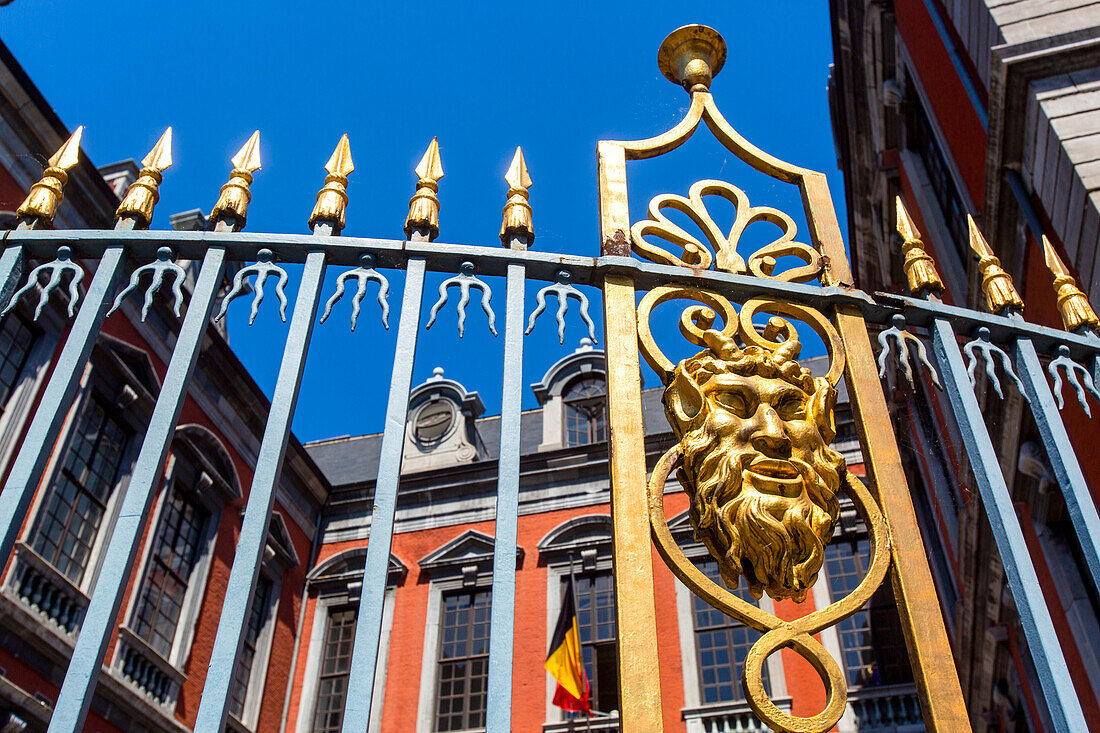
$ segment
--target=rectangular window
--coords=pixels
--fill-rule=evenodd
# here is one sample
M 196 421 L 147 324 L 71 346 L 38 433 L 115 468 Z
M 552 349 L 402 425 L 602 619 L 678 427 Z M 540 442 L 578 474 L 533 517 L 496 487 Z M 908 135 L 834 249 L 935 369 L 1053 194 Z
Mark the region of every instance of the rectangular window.
M 692 595 L 693 616 L 702 702 L 706 704 L 744 700 L 744 694 L 740 681 L 741 669 L 751 647 L 760 635 L 748 627 L 732 619 L 708 604 L 702 598 Z M 722 585 L 717 562 L 712 559 L 707 559 L 697 565 L 709 578 Z M 759 603 L 748 593 L 747 588 L 741 587 L 732 591 L 739 597 L 755 605 Z M 766 664 L 763 669 L 763 680 L 765 689 L 771 691 Z
M 966 217 L 967 211 L 947 163 L 947 159 L 935 136 L 930 123 L 922 107 L 918 103 L 909 132 L 908 143 L 921 159 L 930 181 L 931 187 L 946 223 L 955 248 L 965 263 L 972 254 L 968 247 L 969 238 Z
M 838 623 L 837 630 L 840 638 L 848 684 L 854 687 L 904 683 L 913 680 L 890 584 L 885 582 L 862 610 Z M 839 541 L 826 545 L 825 568 L 828 576 L 831 598 L 834 603 L 848 595 L 866 575 L 870 556 L 870 547 L 867 538 L 853 542 Z
M 486 695 L 491 597 L 490 590 L 454 592 L 444 596 L 438 676 L 436 731 L 461 731 L 484 727 L 486 719 Z
M 120 423 L 113 418 L 96 399 L 89 399 L 68 447 L 68 454 L 61 469 L 55 477 L 32 539 L 32 547 L 77 586 L 81 583 L 111 494 L 117 482 L 122 461 L 130 436 Z
M 569 388 L 564 396 L 566 419 L 566 445 L 571 446 L 586 445 L 606 440 L 606 420 L 605 411 L 606 389 L 602 380 L 591 378 L 576 382 Z
M 37 331 L 19 314 L 13 312 L 0 323 L 0 409 L 5 408 L 24 371 L 29 356 L 38 336 Z
M 267 620 L 273 585 L 271 580 L 261 575 L 258 581 L 248 619 L 242 651 L 236 666 L 230 696 L 230 712 L 239 720 L 243 718 L 248 690 L 260 635 Z
M 170 654 L 189 582 L 197 559 L 203 529 L 209 515 L 178 487 L 175 481 L 168 491 L 146 571 L 134 621 L 134 631 L 166 659 Z
M 610 572 L 579 575 L 575 577 L 576 612 L 584 667 L 589 681 L 592 707 L 595 711 L 606 712 L 619 709 L 618 660 L 613 577 Z
M 341 733 L 356 626 L 357 609 L 352 607 L 330 611 L 325 635 L 312 733 Z

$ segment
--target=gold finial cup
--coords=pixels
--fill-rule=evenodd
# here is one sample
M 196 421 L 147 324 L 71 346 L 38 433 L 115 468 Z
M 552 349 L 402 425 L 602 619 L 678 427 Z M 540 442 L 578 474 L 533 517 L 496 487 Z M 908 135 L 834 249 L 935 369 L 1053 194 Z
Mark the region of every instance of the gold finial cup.
M 163 172 L 172 165 L 171 149 L 172 139 L 172 128 L 168 127 L 152 150 L 143 160 L 139 176 L 128 188 L 116 213 L 116 220 L 127 216 L 135 218 L 137 228 L 145 228 L 150 225 L 154 208 L 159 198 L 159 186 L 163 179 Z
M 1078 288 L 1074 278 L 1057 254 L 1049 239 L 1043 234 L 1042 239 L 1046 265 L 1053 275 L 1058 307 L 1066 330 L 1074 332 L 1086 326 L 1093 329 L 1100 329 L 1100 320 L 1088 300 L 1087 296 Z
M 348 136 L 344 133 L 325 167 L 329 175 L 325 178 L 325 184 L 318 193 L 316 203 L 308 222 L 311 228 L 318 220 L 331 221 L 339 230 L 345 226 L 345 211 L 349 200 L 347 193 L 348 176 L 354 169 Z
M 60 148 L 50 157 L 42 178 L 32 186 L 26 198 L 17 210 L 17 216 L 22 219 L 37 219 L 47 222 L 52 221 L 63 198 L 63 187 L 67 183 L 68 171 L 77 164 L 79 157 L 79 146 L 84 126 L 79 126 Z
M 526 237 L 525 249 L 533 243 L 534 237 L 532 209 L 529 203 L 529 189 L 533 184 L 528 172 L 521 147 L 517 147 L 515 154 L 504 180 L 509 184 L 508 197 L 502 213 L 503 218 L 500 236 L 505 248 L 511 245 L 513 236 Z
M 238 219 L 241 226 L 245 223 L 248 206 L 251 200 L 250 185 L 253 180 L 253 173 L 261 168 L 259 148 L 259 133 L 257 129 L 231 160 L 234 167 L 226 184 L 222 186 L 219 197 L 210 214 L 211 220 L 216 220 L 220 217 L 229 216 Z
M 926 290 L 937 294 L 942 293 L 945 288 L 935 266 L 933 258 L 925 251 L 921 236 L 904 205 L 900 196 L 896 196 L 896 227 L 903 240 L 903 253 L 904 257 L 903 268 L 906 275 L 910 292 L 919 296 Z
M 713 78 L 720 72 L 726 60 L 727 48 L 724 40 L 718 32 L 704 25 L 693 24 L 681 27 L 669 34 L 661 44 L 658 53 L 658 66 L 665 77 L 671 81 L 682 86 L 691 93 L 708 91 Z
M 970 248 L 979 256 L 978 268 L 982 278 L 981 287 L 986 296 L 989 309 L 992 313 L 1000 314 L 1007 309 L 1022 310 L 1024 306 L 1022 299 L 1015 288 L 1011 277 L 1000 265 L 999 261 L 980 232 L 972 216 L 967 214 Z
M 409 203 L 409 212 L 405 222 L 404 231 L 407 237 L 411 237 L 414 229 L 427 228 L 430 242 L 439 235 L 439 220 L 440 202 L 438 196 L 438 181 L 444 176 L 437 138 L 433 138 L 427 150 L 414 171 L 418 177 L 417 188 Z

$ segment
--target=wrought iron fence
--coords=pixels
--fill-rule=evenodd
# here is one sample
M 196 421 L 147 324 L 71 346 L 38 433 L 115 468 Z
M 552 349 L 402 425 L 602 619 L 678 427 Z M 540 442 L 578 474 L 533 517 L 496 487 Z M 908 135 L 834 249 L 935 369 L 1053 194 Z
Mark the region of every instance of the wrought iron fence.
M 504 276 L 502 417 L 492 594 L 487 731 L 510 730 L 520 452 L 520 404 L 524 337 L 555 294 L 560 338 L 569 298 L 579 301 L 579 318 L 594 339 L 584 288 L 602 288 L 609 367 L 611 474 L 623 726 L 628 732 L 662 729 L 650 546 L 653 540 L 671 568 L 697 595 L 764 634 L 750 654 L 743 677 L 749 704 L 761 721 L 778 730 L 829 730 L 846 710 L 847 692 L 837 664 L 812 635 L 857 611 L 890 571 L 927 727 L 937 730 L 969 730 L 968 719 L 879 379 L 892 355 L 911 384 L 916 374 L 910 356 L 947 393 L 983 499 L 1055 730 L 1085 730 L 1085 721 L 972 386 L 979 357 L 999 393 L 995 363 L 1026 395 L 1058 479 L 1094 584 L 1100 581 L 1100 521 L 1058 411 L 1066 382 L 1086 409 L 1100 371 L 1100 323 L 1051 247 L 1046 248 L 1067 330 L 1039 327 L 1020 318 L 1021 300 L 971 221 L 971 233 L 991 314 L 948 305 L 937 298 L 943 287 L 899 199 L 898 216 L 912 296 L 869 295 L 854 288 L 824 176 L 777 160 L 750 145 L 722 118 L 708 89 L 726 54 L 720 37 L 709 29 L 691 25 L 670 35 L 658 56 L 663 72 L 691 94 L 691 109 L 676 129 L 646 141 L 600 143 L 601 255 L 591 258 L 534 251 L 526 165 L 519 150 L 510 169 L 501 236 L 504 247 L 439 243 L 438 181 L 444 175 L 434 139 L 416 171 L 419 178 L 402 240 L 341 237 L 352 161 L 346 135 L 335 149 L 309 222 L 313 235 L 243 234 L 253 173 L 260 168 L 257 135 L 242 148 L 212 214 L 210 232 L 148 231 L 163 172 L 171 165 L 171 129 L 144 160 L 140 176 L 125 194 L 112 231 L 49 231 L 69 169 L 76 162 L 80 130 L 57 153 L 19 211 L 19 229 L 5 234 L 0 262 L 0 300 L 8 311 L 47 274 L 38 302 L 52 298 L 67 277 L 72 326 L 0 496 L 0 553 L 8 558 L 105 317 L 148 278 L 143 314 L 167 277 L 177 314 L 183 301 L 178 258 L 202 262 L 89 606 L 63 613 L 80 634 L 49 726 L 56 733 L 78 731 L 84 723 L 138 549 L 140 536 L 228 263 L 243 263 L 214 320 L 220 319 L 253 277 L 252 319 L 268 298 L 264 282 L 274 277 L 274 296 L 289 330 L 239 537 L 195 728 L 208 733 L 225 729 L 235 662 L 240 653 L 257 576 L 327 267 L 347 267 L 325 305 L 322 323 L 354 279 L 352 330 L 370 283 L 388 328 L 388 270 L 405 271 L 343 731 L 366 731 L 370 716 L 407 413 L 427 271 L 447 273 L 425 329 L 455 295 L 461 337 L 471 290 L 478 290 L 485 325 L 496 334 L 497 317 L 484 276 Z M 795 622 L 779 621 L 712 582 L 676 552 L 661 506 L 663 481 L 678 464 L 688 493 L 696 491 L 687 442 L 708 397 L 699 369 L 710 377 L 734 374 L 786 380 L 802 389 L 824 449 L 831 440 L 829 395 L 840 378 L 846 378 L 873 488 L 838 469 L 837 487 L 851 494 L 871 533 L 873 560 L 867 577 L 850 596 Z M 685 196 L 655 198 L 647 219 L 632 224 L 626 205 L 626 160 L 658 156 L 682 144 L 702 122 L 733 152 L 759 170 L 801 188 L 811 243 L 798 244 L 792 220 L 774 208 L 750 207 L 743 191 L 723 181 L 701 181 Z M 769 699 L 759 677 L 763 659 L 785 645 L 811 661 L 827 688 L 827 708 L 814 717 L 796 718 Z M 640 411 L 639 352 L 667 382 L 666 402 L 679 442 L 647 476 Z M 659 302 L 685 298 L 704 303 L 684 310 L 681 332 L 705 351 L 676 365 L 663 356 L 647 320 Z M 792 320 L 820 333 L 833 361 L 828 376 L 809 382 L 796 363 L 798 336 Z M 744 575 L 754 593 L 803 598 L 818 569 L 777 581 L 739 564 L 726 579 Z M 784 235 L 745 260 L 737 252 L 739 232 L 758 219 L 778 224 Z M 737 205 L 735 230 L 726 238 L 705 212 L 705 195 L 723 196 Z M 44 589 L 28 564 L 21 588 L 41 602 L 73 606 L 62 592 Z M 701 226 L 707 243 L 688 235 L 660 215 L 663 207 L 677 208 Z M 771 487 L 796 480 L 773 456 L 754 480 Z M 135 651 L 128 671 L 165 695 L 166 685 Z M 916 714 L 869 697 L 857 701 L 884 720 Z M 287 303 L 285 263 L 304 263 L 295 303 Z M 535 313 L 523 311 L 528 279 L 542 284 Z M 866 324 L 882 325 L 877 365 Z M 655 236 L 683 250 L 675 255 L 647 239 Z M 913 329 L 928 330 L 933 360 Z M 95 270 L 83 294 L 81 261 Z M 760 419 L 772 420 L 781 406 L 768 402 Z M 798 265 L 775 271 L 782 257 L 795 257 Z M 118 290 L 127 267 L 138 264 L 125 288 Z M 21 286 L 25 264 L 42 260 Z M 756 313 L 774 314 L 766 325 L 753 322 Z M 731 559 L 707 542 L 720 563 Z M 790 421 L 811 420 L 796 409 Z

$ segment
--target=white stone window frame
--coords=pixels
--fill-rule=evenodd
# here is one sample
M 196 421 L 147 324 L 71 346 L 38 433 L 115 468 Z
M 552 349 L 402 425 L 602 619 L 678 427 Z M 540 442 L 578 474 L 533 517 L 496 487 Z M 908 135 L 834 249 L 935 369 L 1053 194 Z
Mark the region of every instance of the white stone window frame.
M 315 713 L 324 645 L 330 615 L 333 610 L 359 605 L 362 589 L 366 547 L 347 549 L 331 557 L 311 571 L 307 577 L 306 598 L 313 589 L 317 596 L 308 645 L 297 719 L 293 729 L 295 733 L 311 733 Z M 395 555 L 391 554 L 384 599 L 382 624 L 367 733 L 381 733 L 390 640 L 393 624 L 396 588 L 404 583 L 408 569 Z M 333 575 L 330 571 L 341 563 L 359 564 L 359 569 Z
M 135 576 L 134 589 L 127 601 L 120 633 L 125 641 L 115 646 L 112 668 L 123 678 L 123 655 L 127 643 L 138 645 L 146 656 L 154 655 L 171 667 L 178 682 L 164 704 L 167 709 L 174 709 L 180 683 L 186 678 L 185 669 L 191 653 L 202 604 L 206 593 L 218 531 L 225 505 L 240 500 L 242 494 L 236 475 L 224 477 L 203 464 L 202 456 L 192 447 L 191 451 L 197 459 L 191 467 L 197 485 L 183 485 L 179 489 L 207 513 L 197 546 L 197 558 L 187 581 L 187 588 L 176 625 L 171 649 L 166 657 L 153 650 L 135 631 L 133 622 L 141 598 L 169 493 L 182 478 L 179 437 L 184 429 L 200 427 L 189 425 L 177 428 L 161 487 L 156 498 L 150 525 L 151 529 L 137 566 L 139 573 Z M 204 428 L 199 428 L 208 434 L 208 438 L 225 450 L 219 439 Z
M 155 399 L 147 388 L 127 369 L 118 369 L 118 361 L 107 357 L 105 343 L 127 349 L 148 358 L 144 353 L 132 346 L 108 336 L 102 336 L 82 374 L 79 387 L 42 475 L 40 486 L 28 514 L 29 519 L 15 553 L 34 553 L 31 547 L 41 511 L 54 490 L 54 485 L 71 448 L 77 426 L 91 400 L 98 399 L 129 432 L 128 443 L 119 466 L 118 477 L 109 497 L 80 584 L 75 584 L 43 558 L 42 565 L 55 575 L 54 582 L 77 590 L 84 598 L 85 609 L 95 585 L 123 498 L 128 487 Z M 5 585 L 14 592 L 17 579 L 17 563 L 12 561 Z
M 682 711 L 688 733 L 703 733 L 706 729 L 703 721 L 709 716 L 750 710 L 746 699 L 705 704 L 702 699 L 692 592 L 677 578 L 674 583 L 676 596 L 677 620 L 679 633 L 685 705 Z M 694 541 L 686 510 L 669 521 L 669 528 L 688 559 L 713 558 L 705 546 Z M 790 702 L 780 653 L 776 652 L 769 656 L 766 661 L 772 701 L 782 709 L 789 710 Z M 757 604 L 765 612 L 775 614 L 774 603 L 765 593 Z M 823 575 L 814 587 L 815 599 L 818 588 L 824 579 Z
M 256 640 L 255 651 L 250 672 L 242 715 L 239 719 L 231 713 L 228 718 L 228 725 L 234 729 L 256 731 L 263 700 L 283 579 L 286 572 L 299 565 L 300 561 L 292 545 L 274 540 L 277 533 L 289 539 L 289 534 L 283 516 L 277 511 L 272 513 L 260 574 L 271 583 L 263 625 Z
M 546 451 L 578 446 L 567 446 L 567 438 L 564 395 L 577 380 L 588 378 L 598 378 L 606 384 L 607 380 L 605 353 L 601 350 L 594 349 L 590 343 L 582 343 L 581 347 L 552 365 L 540 382 L 530 385 L 542 410 L 543 437 L 538 451 Z
M 5 408 L 0 416 L 0 473 L 7 471 L 18 447 L 20 437 L 32 413 L 32 404 L 44 385 L 52 356 L 65 325 L 56 309 L 47 307 L 38 322 L 32 320 L 32 327 L 37 330 L 37 338 L 28 355 L 22 371 L 10 394 Z M 22 305 L 19 310 L 26 317 Z M 14 317 L 14 312 L 8 317 Z
M 443 610 L 442 599 L 446 593 L 458 590 L 470 592 L 491 591 L 494 538 L 475 530 L 467 530 L 417 562 L 420 570 L 430 577 L 415 733 L 433 733 L 435 726 L 441 627 Z M 517 570 L 522 565 L 523 549 L 517 546 Z
M 612 550 L 613 545 L 612 522 L 610 514 L 586 514 L 564 521 L 545 535 L 538 544 L 540 562 L 544 560 L 547 570 L 547 621 L 545 646 L 548 650 L 562 605 L 562 584 L 571 572 L 614 572 Z M 552 702 L 557 683 L 550 674 L 546 673 L 545 705 L 546 709 L 544 731 L 558 731 L 569 730 L 564 711 Z M 618 728 L 618 716 L 592 716 L 591 721 L 594 730 L 603 730 L 606 724 L 614 723 L 614 729 Z

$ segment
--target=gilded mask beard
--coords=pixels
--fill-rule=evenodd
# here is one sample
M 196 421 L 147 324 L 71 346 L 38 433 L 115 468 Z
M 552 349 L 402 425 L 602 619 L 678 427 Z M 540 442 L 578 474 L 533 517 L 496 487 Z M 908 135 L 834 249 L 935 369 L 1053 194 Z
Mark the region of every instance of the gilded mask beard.
M 774 599 L 792 598 L 801 603 L 816 579 L 824 558 L 824 545 L 831 536 L 839 510 L 836 494 L 846 468 L 843 456 L 823 444 L 812 453 L 812 464 L 796 458 L 790 459 L 803 478 L 805 496 L 793 499 L 745 488 L 743 471 L 756 455 L 745 451 L 738 453 L 727 438 L 720 437 L 705 424 L 681 440 L 682 464 L 679 476 L 692 501 L 689 513 L 697 540 L 703 542 L 714 556 L 723 559 L 718 566 L 728 587 L 735 588 L 741 575 L 745 576 L 750 592 L 758 599 L 765 590 Z

